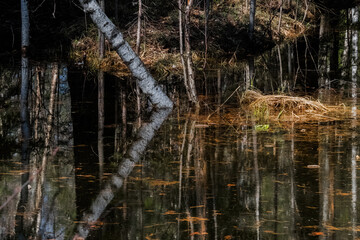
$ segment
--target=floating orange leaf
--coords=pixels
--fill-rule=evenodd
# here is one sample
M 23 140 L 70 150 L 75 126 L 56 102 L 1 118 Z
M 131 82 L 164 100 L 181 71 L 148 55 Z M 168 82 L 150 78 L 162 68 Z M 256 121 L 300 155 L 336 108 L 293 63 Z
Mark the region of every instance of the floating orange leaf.
M 232 187 L 236 186 L 236 184 L 227 184 L 228 187 Z
M 341 196 L 351 196 L 352 193 L 350 192 L 343 192 L 340 190 L 339 189 L 336 193 L 336 195 Z
M 173 215 L 178 214 L 178 213 L 172 210 L 170 210 L 162 214 L 165 215 Z
M 307 165 L 307 168 L 313 169 L 320 168 L 320 166 L 318 165 Z
M 201 208 L 206 206 L 204 205 L 201 205 L 197 206 L 192 206 L 189 208 Z
M 177 184 L 180 182 L 176 181 L 171 181 L 157 180 L 153 180 L 149 182 L 151 186 L 165 186 Z
M 189 222 L 193 221 L 191 222 L 202 221 L 206 221 L 210 220 L 206 218 L 194 217 L 189 217 L 182 219 L 178 219 L 176 220 Z
M 206 235 L 209 233 L 205 232 L 200 232 L 202 233 L 198 232 L 193 232 L 195 233 L 191 233 L 190 236 L 199 235 Z
M 275 232 L 270 230 L 265 230 L 264 233 L 273 234 L 273 235 L 277 235 L 278 233 Z
M 224 237 L 224 240 L 228 240 L 232 239 L 232 236 L 230 235 L 228 235 Z
M 326 235 L 322 232 L 313 232 L 308 235 L 312 236 L 322 236 Z

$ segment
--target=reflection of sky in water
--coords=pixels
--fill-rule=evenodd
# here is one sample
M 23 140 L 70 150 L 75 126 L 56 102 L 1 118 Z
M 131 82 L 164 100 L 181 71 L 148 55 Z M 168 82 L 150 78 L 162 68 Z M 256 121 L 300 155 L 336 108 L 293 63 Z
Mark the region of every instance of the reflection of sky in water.
M 66 94 L 70 91 L 67 79 L 68 79 L 68 70 L 67 65 L 62 64 L 60 68 L 59 79 L 59 93 L 62 94 Z

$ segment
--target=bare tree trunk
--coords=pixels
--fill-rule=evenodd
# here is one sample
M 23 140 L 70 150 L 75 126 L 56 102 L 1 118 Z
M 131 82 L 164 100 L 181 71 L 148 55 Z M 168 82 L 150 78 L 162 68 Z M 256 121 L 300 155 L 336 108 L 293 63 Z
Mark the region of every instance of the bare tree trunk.
M 136 44 L 135 53 L 138 55 L 140 55 L 141 37 L 141 32 L 142 14 L 142 10 L 143 12 L 142 5 L 142 0 L 138 0 L 138 10 L 137 29 L 137 33 Z M 140 89 L 138 84 L 136 84 L 136 91 L 137 109 L 136 107 L 138 117 L 140 116 L 141 110 L 141 104 Z M 141 124 L 140 122 L 142 121 L 139 121 L 140 125 Z
M 255 20 L 256 4 L 256 0 L 250 0 L 250 13 L 249 30 L 249 36 L 250 40 L 253 40 L 254 28 Z
M 185 49 L 186 63 L 188 76 L 187 77 L 190 97 L 190 101 L 194 104 L 198 104 L 198 102 L 195 83 L 195 75 L 193 67 L 192 56 L 190 40 L 190 16 L 192 8 L 193 2 L 193 0 L 189 0 L 185 10 L 185 27 L 184 31 L 185 43 Z
M 40 81 L 41 75 L 41 68 L 42 67 L 38 66 L 36 68 L 36 83 L 35 107 L 35 111 L 34 116 L 35 114 L 34 127 L 34 139 L 37 140 L 39 139 L 38 129 L 39 123 L 40 112 L 41 104 L 41 98 L 42 100 L 41 91 Z
M 129 44 L 125 41 L 122 34 L 101 9 L 96 0 L 78 0 L 83 7 L 85 12 L 89 13 L 93 21 L 97 26 L 105 35 L 105 36 L 109 41 L 112 46 L 117 52 L 137 80 L 140 88 L 145 95 L 148 96 L 152 104 L 159 108 L 173 108 L 173 103 L 162 90 L 146 68 L 144 64 L 141 60 L 131 48 Z
M 21 82 L 20 105 L 20 114 L 22 137 L 22 161 L 28 161 L 29 155 L 29 144 L 31 136 L 29 118 L 28 102 L 29 82 L 30 78 L 29 77 L 29 62 L 27 52 L 29 45 L 29 32 L 30 24 L 29 20 L 28 1 L 26 0 L 21 0 L 21 15 L 22 23 L 21 32 L 22 30 L 21 43 L 22 54 L 21 63 Z
M 280 5 L 280 9 L 279 12 L 280 10 L 279 16 L 279 20 L 278 27 L 277 31 L 279 35 L 280 34 L 281 24 L 282 18 L 283 4 L 283 0 L 281 0 Z
M 138 56 L 140 52 L 141 36 L 141 27 L 142 11 L 142 0 L 138 0 L 138 10 L 137 27 L 137 32 L 136 45 L 135 52 Z
M 358 29 L 357 31 L 355 27 L 357 23 L 358 25 L 359 15 L 358 9 L 359 8 L 355 7 L 351 10 L 352 20 L 352 24 L 353 28 L 351 33 L 351 69 L 352 89 L 352 96 L 354 99 L 357 95 L 357 91 L 358 63 Z
M 104 150 L 103 146 L 104 146 L 103 142 L 104 126 L 104 96 L 105 92 L 104 87 L 105 82 L 104 81 L 104 73 L 101 69 L 101 65 L 98 71 L 98 154 L 100 173 L 100 180 L 102 177 L 103 166 L 104 160 Z M 99 37 L 99 57 L 100 65 L 104 57 L 105 53 L 105 37 L 103 33 L 102 34 L 100 30 L 98 31 Z M 105 0 L 100 0 L 99 3 L 102 10 L 105 11 Z
M 320 40 L 319 47 L 318 62 L 319 76 L 318 85 L 319 87 L 323 87 L 330 88 L 328 74 L 329 57 L 328 59 L 329 47 L 329 17 L 327 13 L 326 13 L 322 15 L 321 16 L 320 24 L 319 37 L 319 42 Z
M 205 69 L 207 62 L 208 43 L 208 22 L 209 18 L 210 4 L 210 0 L 205 0 L 205 21 L 204 34 L 205 52 L 203 68 Z
M 284 91 L 285 89 L 285 85 L 283 81 L 283 72 L 282 61 L 281 50 L 279 45 L 277 45 L 278 58 L 279 62 L 279 73 L 280 83 L 280 87 L 281 91 Z
M 179 16 L 179 42 L 180 54 L 181 62 L 183 67 L 184 83 L 189 101 L 191 99 L 191 95 L 189 91 L 188 80 L 188 75 L 187 66 L 185 62 L 184 54 L 183 39 L 183 18 L 182 14 L 183 8 L 182 0 L 178 0 Z

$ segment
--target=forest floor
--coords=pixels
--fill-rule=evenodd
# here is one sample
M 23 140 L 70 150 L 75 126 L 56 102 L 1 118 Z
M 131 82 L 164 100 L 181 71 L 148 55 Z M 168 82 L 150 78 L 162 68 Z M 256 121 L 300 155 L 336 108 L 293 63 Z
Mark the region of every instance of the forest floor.
M 191 17 L 191 43 L 194 65 L 197 70 L 203 70 L 205 65 L 206 69 L 235 68 L 239 61 L 251 55 L 256 55 L 272 48 L 275 44 L 297 38 L 303 34 L 313 31 L 316 21 L 314 8 L 308 8 L 305 13 L 304 7 L 296 5 L 289 6 L 284 4 L 281 13 L 279 6 L 273 6 L 269 3 L 258 3 L 257 7 L 254 38 L 251 42 L 248 33 L 249 12 L 247 8 L 241 4 L 235 4 L 235 0 L 230 1 L 223 1 L 219 4 L 214 4 L 209 14 L 207 47 L 206 51 L 204 34 L 205 24 L 205 11 L 199 7 L 193 9 Z M 145 15 L 142 32 L 141 52 L 140 57 L 155 77 L 161 81 L 170 75 L 182 75 L 182 69 L 179 51 L 178 10 L 174 11 L 156 21 L 149 20 Z M 82 61 L 85 54 L 87 67 L 91 70 L 95 70 L 99 68 L 108 73 L 119 77 L 128 75 L 129 72 L 116 53 L 110 49 L 110 45 L 108 43 L 106 57 L 99 63 L 97 48 L 97 30 L 95 26 L 90 26 L 85 34 L 72 42 L 72 49 L 70 57 L 74 63 Z M 122 29 L 123 34 L 131 46 L 135 47 L 137 25 L 134 23 L 126 29 Z M 281 23 L 279 24 L 281 14 Z

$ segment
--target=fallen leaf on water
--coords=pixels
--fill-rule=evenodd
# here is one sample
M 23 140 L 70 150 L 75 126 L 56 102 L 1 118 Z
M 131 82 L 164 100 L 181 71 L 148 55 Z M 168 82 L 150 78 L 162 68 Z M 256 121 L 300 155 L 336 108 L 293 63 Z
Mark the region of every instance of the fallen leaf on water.
M 197 206 L 192 206 L 189 208 L 201 208 L 206 206 L 204 205 L 201 205 Z
M 165 215 L 174 215 L 178 214 L 178 213 L 172 210 L 170 210 L 162 214 Z
M 319 207 L 307 206 L 306 207 L 306 208 L 313 209 L 317 209 Z
M 164 186 L 177 184 L 180 182 L 176 181 L 171 181 L 157 180 L 153 180 L 149 182 L 151 186 Z
M 264 233 L 273 234 L 273 235 L 277 235 L 278 233 L 275 232 L 270 230 L 265 230 Z
M 199 235 L 206 235 L 209 233 L 205 232 L 200 232 L 202 233 L 198 232 L 193 232 L 195 233 L 191 233 L 190 236 Z
M 326 235 L 322 232 L 313 232 L 308 235 L 310 236 L 322 236 Z
M 320 166 L 318 165 L 307 165 L 307 168 L 315 169 L 316 168 L 320 168 Z
M 195 128 L 206 128 L 210 126 L 206 124 L 205 124 L 197 124 L 196 123 Z
M 228 235 L 224 237 L 224 240 L 228 240 L 232 239 L 232 236 L 230 235 Z
M 310 229 L 315 229 L 319 227 L 316 225 L 312 225 L 314 226 L 304 226 L 301 228 Z
M 199 221 L 206 221 L 210 220 L 206 218 L 194 217 L 189 217 L 182 219 L 178 219 L 176 220 L 189 222 L 192 221 L 194 222 Z
M 227 184 L 228 187 L 232 187 L 236 186 L 236 184 Z
M 81 177 L 90 178 L 95 178 L 95 176 L 91 175 L 77 175 L 77 177 Z
M 329 231 L 330 230 L 336 231 L 341 230 L 341 229 L 331 225 L 326 225 L 326 227 Z
M 338 191 L 340 192 L 336 192 L 336 195 L 341 196 L 351 196 L 351 192 L 344 192 Z

